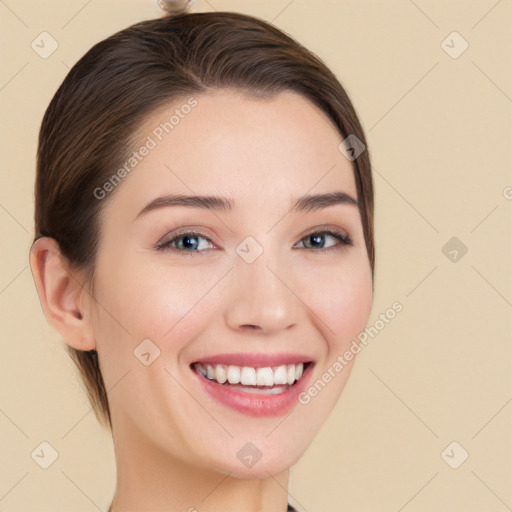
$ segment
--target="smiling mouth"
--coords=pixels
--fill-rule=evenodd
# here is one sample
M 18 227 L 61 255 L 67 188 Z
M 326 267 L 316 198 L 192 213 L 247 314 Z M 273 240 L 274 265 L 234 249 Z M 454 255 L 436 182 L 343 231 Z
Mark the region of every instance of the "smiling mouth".
M 248 393 L 267 394 L 279 394 L 285 392 L 301 380 L 305 370 L 312 363 L 310 361 L 294 364 L 284 364 L 275 366 L 259 367 L 218 364 L 209 364 L 197 362 L 191 365 L 192 370 L 204 378 L 214 383 Z

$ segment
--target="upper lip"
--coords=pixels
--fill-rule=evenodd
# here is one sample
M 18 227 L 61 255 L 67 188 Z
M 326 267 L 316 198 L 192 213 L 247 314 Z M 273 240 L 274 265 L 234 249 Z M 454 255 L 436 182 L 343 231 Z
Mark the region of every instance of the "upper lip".
M 220 364 L 237 366 L 262 367 L 277 366 L 287 364 L 294 364 L 311 362 L 312 358 L 306 355 L 294 353 L 276 353 L 272 354 L 266 353 L 230 353 L 228 354 L 219 354 L 203 357 L 194 361 L 196 363 L 214 365 Z

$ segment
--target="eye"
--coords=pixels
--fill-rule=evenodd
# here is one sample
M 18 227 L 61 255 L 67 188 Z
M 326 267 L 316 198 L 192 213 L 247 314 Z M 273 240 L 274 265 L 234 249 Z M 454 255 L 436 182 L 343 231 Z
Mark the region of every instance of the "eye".
M 323 230 L 309 233 L 299 242 L 304 244 L 306 249 L 314 249 L 326 251 L 339 248 L 339 246 L 352 246 L 353 244 L 352 240 L 345 234 L 334 230 Z M 336 240 L 334 243 L 326 247 L 325 242 L 328 238 Z M 306 244 L 303 243 L 305 240 Z
M 201 252 L 208 249 L 208 244 L 200 241 L 207 241 L 213 244 L 209 238 L 198 232 L 191 231 L 178 234 L 171 239 L 160 242 L 156 245 L 156 250 L 169 250 L 179 252 Z
M 208 237 L 199 232 L 193 231 L 189 231 L 178 234 L 172 238 L 167 240 L 165 238 L 154 247 L 161 251 L 170 251 L 182 253 L 204 252 L 211 248 L 218 248 Z M 303 245 L 302 247 L 293 246 L 295 248 L 320 250 L 324 252 L 344 247 L 353 245 L 352 240 L 344 233 L 332 230 L 313 231 L 301 239 L 299 243 Z M 334 240 L 335 241 L 326 247 L 326 239 Z M 208 247 L 209 242 L 214 247 Z

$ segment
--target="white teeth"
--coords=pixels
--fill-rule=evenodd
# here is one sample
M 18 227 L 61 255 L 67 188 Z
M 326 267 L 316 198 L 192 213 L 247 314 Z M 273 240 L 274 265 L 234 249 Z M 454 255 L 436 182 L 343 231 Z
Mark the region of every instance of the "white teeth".
M 243 367 L 241 372 L 240 383 L 244 385 L 248 385 L 255 386 L 256 384 L 256 371 L 254 368 L 250 367 Z
M 215 380 L 220 383 L 223 384 L 227 381 L 227 376 L 226 371 L 222 365 L 217 365 L 215 369 Z
M 227 380 L 228 380 L 230 384 L 238 384 L 240 381 L 241 373 L 241 369 L 239 368 L 241 367 L 229 365 L 227 371 Z
M 287 368 L 287 384 L 290 385 L 294 383 L 295 379 L 295 365 L 288 365 Z
M 229 382 L 229 384 L 239 384 L 242 386 L 265 386 L 270 388 L 276 386 L 286 385 L 290 386 L 302 377 L 304 368 L 304 363 L 282 365 L 271 367 L 256 368 L 248 366 L 223 365 L 219 364 L 213 366 L 206 364 L 195 363 L 195 368 L 202 376 L 222 384 Z M 248 392 L 259 392 L 256 390 L 244 389 Z
M 271 368 L 266 367 L 264 368 L 258 368 L 256 372 L 256 384 L 259 386 L 273 386 L 274 382 L 273 372 Z
M 287 384 L 287 370 L 285 365 L 282 365 L 277 367 L 274 371 L 274 384 L 283 384 L 281 385 Z

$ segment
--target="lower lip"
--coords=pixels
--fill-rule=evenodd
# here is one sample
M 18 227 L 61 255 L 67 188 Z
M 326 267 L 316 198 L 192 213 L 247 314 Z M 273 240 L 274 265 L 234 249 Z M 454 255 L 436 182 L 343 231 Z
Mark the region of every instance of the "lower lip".
M 220 384 L 204 377 L 194 370 L 191 370 L 199 380 L 201 385 L 204 389 L 212 398 L 238 412 L 248 415 L 258 417 L 267 417 L 284 415 L 298 403 L 298 396 L 306 387 L 311 375 L 314 364 L 310 363 L 306 368 L 301 378 L 282 393 L 273 395 L 269 394 L 244 392 L 231 387 L 227 385 Z

